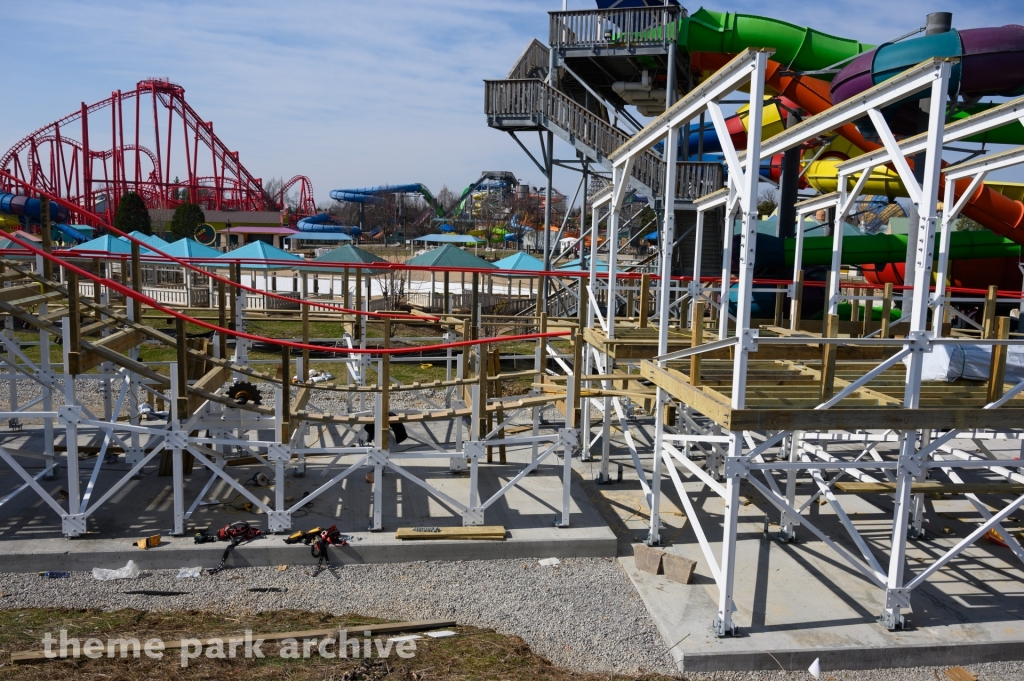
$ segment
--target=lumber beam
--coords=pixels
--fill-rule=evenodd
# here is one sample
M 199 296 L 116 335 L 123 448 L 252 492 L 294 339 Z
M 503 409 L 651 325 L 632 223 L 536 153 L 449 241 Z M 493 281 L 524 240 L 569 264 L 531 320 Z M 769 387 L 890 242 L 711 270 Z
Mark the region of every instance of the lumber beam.
M 145 334 L 136 329 L 124 329 L 103 338 L 87 343 L 82 341 L 81 346 L 88 351 L 82 353 L 79 365 L 79 373 L 84 373 L 106 361 L 114 361 L 120 365 L 120 359 L 110 360 L 110 354 L 101 355 L 97 351 L 98 347 L 120 355 L 139 345 L 146 339 Z
M 421 529 L 415 528 L 399 528 L 395 534 L 396 538 L 402 540 L 496 540 L 501 541 L 505 540 L 506 531 L 503 526 L 466 526 L 464 527 L 442 527 Z
M 936 481 L 912 482 L 911 493 L 939 494 L 1001 494 L 1018 496 L 1024 493 L 1024 484 L 1003 482 L 959 483 L 951 483 Z M 835 487 L 838 491 L 849 494 L 891 494 L 895 492 L 897 483 L 893 482 L 849 482 L 835 482 Z
M 230 370 L 222 366 L 216 366 L 208 372 L 191 386 L 189 401 L 189 413 L 194 413 L 202 404 L 206 400 L 201 393 L 206 392 L 211 393 L 215 393 L 217 389 L 229 380 L 231 374 Z

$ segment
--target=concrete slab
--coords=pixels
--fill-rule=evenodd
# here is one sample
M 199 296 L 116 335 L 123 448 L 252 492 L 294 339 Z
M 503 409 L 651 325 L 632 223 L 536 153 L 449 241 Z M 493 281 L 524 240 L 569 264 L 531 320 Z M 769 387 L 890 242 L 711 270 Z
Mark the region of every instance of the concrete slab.
M 485 524 L 504 526 L 508 532 L 505 541 L 399 541 L 393 537 L 398 527 L 463 525 L 458 511 L 395 472 L 384 471 L 383 532 L 368 532 L 372 510 L 372 487 L 367 478 L 373 467 L 362 468 L 319 496 L 293 518 L 293 530 L 336 525 L 342 533 L 355 537 L 351 545 L 330 550 L 335 564 L 548 557 L 613 557 L 616 553 L 617 538 L 581 488 L 579 475 L 575 476 L 571 500 L 570 528 L 555 528 L 554 521 L 560 517 L 562 464 L 551 458 L 486 509 Z M 218 564 L 226 543 L 195 545 L 191 535 L 244 519 L 265 531 L 267 518 L 257 509 L 245 511 L 247 499 L 221 479 L 215 480 L 188 521 L 186 537 L 173 538 L 172 478 L 158 476 L 154 462 L 88 517 L 88 535 L 72 540 L 62 538 L 59 516 L 31 490 L 24 491 L 0 507 L 0 571 L 76 570 L 121 566 L 130 558 L 146 569 Z M 229 564 L 242 565 L 315 564 L 308 547 L 284 545 L 282 536 L 260 539 L 237 548 Z M 398 463 L 451 498 L 468 503 L 469 476 L 449 474 L 447 459 L 409 459 Z M 304 476 L 288 474 L 285 493 L 288 506 L 325 483 L 349 464 L 343 460 L 331 468 L 331 457 L 309 457 Z M 513 478 L 530 459 L 530 447 L 508 447 L 508 465 L 481 464 L 479 486 L 482 499 L 491 497 Z M 274 488 L 252 483 L 256 472 L 271 472 L 257 464 L 225 469 L 258 499 L 273 507 Z M 93 503 L 130 470 L 123 458 L 101 465 L 92 494 Z M 4 437 L 4 449 L 29 453 L 42 449 L 38 434 L 28 430 Z M 197 463 L 191 475 L 185 477 L 186 508 L 198 497 L 212 473 Z M 67 471 L 62 466 L 57 479 L 39 482 L 54 500 L 66 508 Z M 21 479 L 6 470 L 0 477 L 0 499 L 21 486 Z M 132 545 L 138 538 L 158 533 L 164 536 L 163 546 L 144 551 Z M 80 460 L 80 484 L 84 494 L 96 463 L 96 456 Z M 17 459 L 33 475 L 43 468 L 41 460 L 22 456 Z
M 888 632 L 876 621 L 883 608 L 884 593 L 806 529 L 798 529 L 799 544 L 783 544 L 763 536 L 764 521 L 778 522 L 778 513 L 745 488 L 748 503 L 740 508 L 735 586 L 737 637 L 717 638 L 710 629 L 717 612 L 718 589 L 690 524 L 665 551 L 698 561 L 692 584 L 685 585 L 638 570 L 631 556 L 620 556 L 620 561 L 644 601 L 680 669 L 688 673 L 704 671 L 805 670 L 818 657 L 823 670 L 965 664 L 1024 658 L 1024 567 L 1009 549 L 983 539 L 913 592 L 905 630 Z M 963 497 L 926 500 L 925 518 L 930 537 L 914 542 L 908 553 L 907 574 L 912 576 L 976 528 L 982 517 Z M 884 570 L 888 563 L 892 510 L 891 494 L 860 497 L 845 494 L 839 498 Z M 716 558 L 720 556 L 722 499 L 687 483 Z M 827 505 L 812 504 L 808 519 L 855 556 L 860 553 Z M 1010 499 L 991 495 L 982 498 L 994 510 Z M 1015 532 L 1024 522 L 1024 512 L 1008 521 L 1006 528 Z M 810 485 L 798 485 L 798 505 L 809 496 Z
M 549 557 L 609 557 L 615 553 L 615 539 L 598 528 L 552 529 L 512 530 L 504 541 L 402 541 L 394 539 L 394 533 L 354 533 L 350 545 L 329 548 L 332 565 L 451 560 L 482 560 Z M 32 572 L 50 570 L 80 571 L 100 567 L 110 568 L 121 567 L 130 559 L 144 569 L 173 569 L 189 566 L 213 567 L 219 564 L 228 543 L 195 544 L 190 537 L 165 537 L 161 546 L 146 550 L 139 549 L 126 540 L 96 538 L 21 540 L 0 542 L 0 563 L 4 572 Z M 233 550 L 227 561 L 228 566 L 316 565 L 319 561 L 312 557 L 308 546 L 287 545 L 281 536 L 270 535 L 239 546 Z

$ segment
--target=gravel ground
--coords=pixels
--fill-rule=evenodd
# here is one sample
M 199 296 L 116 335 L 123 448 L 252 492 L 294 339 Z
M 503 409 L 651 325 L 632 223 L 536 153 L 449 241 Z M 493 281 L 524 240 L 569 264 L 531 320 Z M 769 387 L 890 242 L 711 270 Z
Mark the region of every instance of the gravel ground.
M 102 417 L 103 401 L 100 381 L 93 379 L 79 379 L 75 381 L 76 393 L 81 404 Z M 42 389 L 40 385 L 31 379 L 20 378 L 17 382 L 17 393 L 19 405 L 23 405 L 41 396 Z M 0 374 L 0 404 L 10 405 L 10 380 L 6 375 Z M 64 404 L 63 380 L 58 377 L 57 386 L 52 395 L 54 409 Z M 120 379 L 113 379 L 112 384 L 112 399 L 116 402 L 121 385 Z M 121 413 L 127 417 L 127 398 Z M 42 410 L 42 404 L 37 404 L 30 410 L 37 411 Z
M 404 620 L 451 618 L 460 624 L 492 628 L 501 633 L 521 636 L 533 649 L 556 664 L 578 670 L 635 673 L 641 670 L 675 673 L 662 639 L 628 578 L 615 561 L 600 559 L 567 559 L 557 566 L 543 567 L 531 560 L 508 560 L 461 562 L 427 562 L 342 567 L 336 577 L 324 572 L 311 581 L 309 568 L 237 568 L 193 579 L 176 580 L 176 571 L 158 570 L 143 572 L 138 579 L 109 582 L 96 581 L 90 573 L 74 573 L 70 579 L 45 579 L 33 574 L 0 574 L 0 608 L 47 607 L 172 610 L 209 610 L 236 614 L 294 608 Z M 139 590 L 187 592 L 171 596 L 130 595 L 123 592 Z M 254 593 L 249 588 L 283 587 L 284 592 Z
M 820 676 L 821 681 L 955 681 L 963 677 L 949 677 L 944 673 L 945 667 L 926 667 L 868 670 L 822 670 Z M 689 681 L 813 681 L 811 674 L 806 671 L 792 672 L 766 671 L 741 673 L 733 672 L 701 673 L 684 676 Z M 980 681 L 1007 681 L 1024 679 L 1024 663 L 1018 662 L 992 663 L 968 665 L 964 667 Z
M 404 620 L 451 618 L 460 624 L 491 628 L 503 634 L 520 636 L 537 652 L 558 665 L 579 671 L 624 673 L 657 672 L 694 681 L 790 681 L 811 679 L 810 673 L 777 671 L 694 673 L 679 677 L 664 643 L 629 580 L 616 562 L 605 559 L 569 559 L 554 567 L 542 567 L 530 559 L 462 562 L 427 562 L 342 567 L 334 575 L 324 572 L 311 581 L 310 568 L 233 568 L 213 576 L 177 580 L 173 570 L 144 571 L 138 579 L 101 583 L 85 572 L 73 573 L 70 579 L 45 580 L 36 575 L 0 573 L 0 608 L 48 607 L 165 610 L 206 610 L 238 615 L 292 608 Z M 822 669 L 821 679 L 836 681 L 947 681 L 940 667 L 851 671 Z M 968 669 L 981 681 L 1024 679 L 1024 661 L 968 665 Z M 165 596 L 125 594 L 141 590 L 185 593 Z M 274 587 L 282 592 L 254 592 L 250 589 Z
M 43 607 L 178 610 L 211 610 L 236 614 L 292 608 L 408 620 L 416 619 L 453 618 L 461 624 L 492 628 L 500 633 L 521 636 L 534 650 L 558 665 L 579 671 L 633 673 L 644 671 L 677 674 L 666 646 L 625 574 L 616 563 L 605 559 L 571 559 L 555 567 L 540 567 L 535 561 L 515 560 L 459 562 L 435 562 L 343 567 L 336 578 L 326 573 L 317 577 L 311 590 L 308 568 L 235 568 L 216 575 L 177 581 L 174 571 L 147 571 L 136 580 L 99 583 L 88 573 L 74 573 L 69 580 L 44 580 L 35 575 L 0 573 L 0 608 Z M 822 670 L 821 679 L 836 681 L 886 680 L 913 681 L 947 681 L 941 667 L 868 670 Z M 688 673 L 686 679 L 714 681 L 786 681 L 812 678 L 807 671 Z M 980 681 L 1024 679 L 1024 661 L 966 665 Z M 392 392 L 392 409 L 430 409 L 443 404 L 443 390 Z M 93 411 L 102 414 L 102 398 L 97 381 L 78 379 L 75 386 L 80 400 Z M 348 413 L 343 393 L 315 392 L 312 403 L 330 413 Z M 18 381 L 20 403 L 39 396 L 39 385 L 24 379 Z M 186 592 L 170 596 L 129 595 L 123 592 L 136 590 Z M 0 404 L 8 401 L 9 382 L 0 378 Z M 273 404 L 273 390 L 261 384 L 265 403 Z M 280 587 L 284 592 L 253 593 L 250 588 Z M 54 391 L 54 407 L 63 404 L 63 391 Z M 531 414 L 527 410 L 514 422 L 528 422 Z M 115 400 L 120 381 L 113 382 Z

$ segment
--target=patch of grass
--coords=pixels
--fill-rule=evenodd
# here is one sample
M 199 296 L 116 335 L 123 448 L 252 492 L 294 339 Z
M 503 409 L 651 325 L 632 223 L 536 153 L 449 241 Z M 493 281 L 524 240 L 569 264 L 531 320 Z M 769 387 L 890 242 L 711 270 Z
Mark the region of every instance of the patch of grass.
M 132 610 L 117 611 L 46 609 L 0 610 L 0 679 L 47 681 L 110 678 L 132 681 L 138 679 L 216 679 L 220 681 L 285 678 L 296 681 L 349 678 L 402 681 L 443 679 L 456 681 L 542 679 L 554 681 L 600 681 L 633 679 L 637 681 L 668 681 L 668 677 L 653 675 L 633 676 L 577 673 L 552 665 L 548 660 L 533 653 L 522 639 L 472 627 L 457 627 L 458 637 L 418 640 L 415 658 L 323 659 L 314 654 L 308 659 L 281 659 L 277 644 L 263 644 L 264 659 L 194 659 L 182 670 L 178 650 L 167 650 L 163 659 L 100 659 L 58 660 L 18 665 L 10 664 L 10 653 L 42 649 L 41 641 L 48 632 L 56 637 L 62 628 L 77 639 L 132 637 L 142 640 L 157 638 L 164 640 L 239 636 L 248 628 L 254 634 L 347 627 L 384 621 L 352 614 L 337 617 L 324 613 L 290 610 L 233 616 L 194 611 L 161 613 Z
M 426 382 L 445 379 L 444 364 L 424 362 L 393 362 L 391 366 L 392 380 L 403 383 Z M 394 323 L 392 327 L 393 345 L 441 344 L 440 328 L 430 324 L 410 324 Z M 270 338 L 298 340 L 302 337 L 302 322 L 297 319 L 286 321 L 250 319 L 247 324 L 247 331 Z M 139 360 L 148 363 L 163 363 L 176 361 L 177 355 L 174 347 L 148 341 L 139 347 Z M 310 338 L 339 338 L 345 333 L 345 325 L 338 321 L 310 321 Z M 499 344 L 503 355 L 533 356 L 536 347 L 536 341 L 512 341 Z M 144 315 L 145 322 L 157 330 L 175 332 L 175 327 L 170 316 L 149 309 Z M 519 395 L 529 390 L 533 378 L 520 378 L 504 382 L 503 395 Z M 340 362 L 314 361 L 311 368 L 326 371 L 344 382 L 345 366 Z M 383 322 L 371 321 L 367 326 L 367 338 L 378 339 L 383 337 Z M 50 347 L 50 360 L 54 365 L 63 363 L 63 348 L 53 340 Z M 280 353 L 252 351 L 249 356 L 253 360 L 280 361 Z M 37 331 L 18 331 L 14 334 L 22 343 L 37 343 L 39 336 Z M 216 311 L 207 309 L 187 309 L 186 313 L 196 317 L 216 320 Z M 37 344 L 21 348 L 27 358 L 34 362 L 39 362 L 40 352 Z M 519 361 L 513 369 L 506 361 L 503 372 L 533 368 L 529 359 Z M 185 331 L 189 334 L 207 333 L 208 329 L 195 324 L 188 324 Z M 559 340 L 552 343 L 562 352 L 572 352 L 571 343 Z M 256 365 L 256 369 L 273 375 L 277 372 L 273 365 Z M 167 365 L 153 366 L 154 371 L 163 375 L 169 374 Z M 486 332 L 508 332 L 510 327 L 487 327 Z M 431 338 L 427 341 L 403 342 L 403 338 Z M 534 329 L 515 329 L 516 333 L 532 332 Z M 371 382 L 375 381 L 375 373 L 371 370 L 369 378 Z M 99 373 L 98 366 L 86 373 Z M 292 362 L 298 356 L 298 352 L 292 352 Z

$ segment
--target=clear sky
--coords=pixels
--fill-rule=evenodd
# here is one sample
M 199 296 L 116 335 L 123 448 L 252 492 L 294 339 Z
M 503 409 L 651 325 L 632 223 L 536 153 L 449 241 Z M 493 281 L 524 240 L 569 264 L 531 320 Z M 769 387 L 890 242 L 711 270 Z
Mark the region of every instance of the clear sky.
M 560 0 L 441 0 L 242 2 L 151 1 L 132 3 L 109 0 L 16 2 L 5 0 L 2 27 L 5 39 L 3 107 L 0 111 L 0 152 L 37 128 L 77 109 L 81 102 L 93 103 L 146 77 L 167 77 L 186 88 L 186 99 L 202 118 L 214 121 L 216 131 L 252 173 L 265 179 L 303 174 L 312 178 L 318 202 L 326 202 L 329 189 L 422 181 L 435 191 L 443 184 L 459 190 L 485 170 L 510 170 L 535 185 L 542 183 L 540 173 L 507 135 L 487 128 L 483 111 L 483 79 L 503 77 L 531 38 L 547 38 L 547 11 L 561 9 Z M 882 42 L 921 26 L 928 11 L 953 11 L 956 28 L 1024 23 L 1024 5 L 1018 0 L 900 0 L 840 0 L 766 3 L 740 0 L 729 4 L 708 4 L 708 9 L 763 14 L 865 42 Z M 562 192 L 572 193 L 576 180 L 564 172 L 555 178 Z M 570 9 L 594 7 L 591 1 L 571 0 Z

